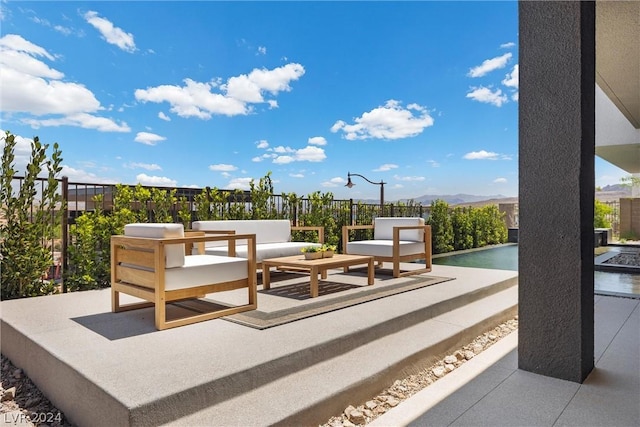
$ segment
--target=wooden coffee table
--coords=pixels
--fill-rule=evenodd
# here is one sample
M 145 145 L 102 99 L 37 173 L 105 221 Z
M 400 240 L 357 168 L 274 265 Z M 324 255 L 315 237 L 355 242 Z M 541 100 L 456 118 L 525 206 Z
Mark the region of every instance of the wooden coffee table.
M 322 279 L 327 279 L 327 269 L 338 268 L 342 268 L 357 265 L 367 264 L 368 268 L 368 285 L 374 285 L 374 258 L 370 256 L 340 254 L 336 254 L 330 258 L 323 258 L 312 260 L 306 260 L 303 253 L 299 255 L 262 260 L 262 276 L 264 289 L 270 289 L 270 267 L 288 267 L 298 270 L 309 271 L 310 275 L 310 297 L 318 297 L 318 274 L 320 274 Z

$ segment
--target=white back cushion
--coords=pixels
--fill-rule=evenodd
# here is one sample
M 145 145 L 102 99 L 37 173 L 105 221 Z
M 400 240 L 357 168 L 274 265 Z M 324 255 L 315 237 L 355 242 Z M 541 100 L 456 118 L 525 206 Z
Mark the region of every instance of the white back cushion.
M 124 231 L 124 235 L 132 237 L 163 238 L 180 237 L 184 237 L 184 228 L 182 224 L 145 223 L 125 224 Z M 185 244 L 165 245 L 165 264 L 166 268 L 182 267 L 185 262 Z
M 204 231 L 234 230 L 236 234 L 256 234 L 256 244 L 286 242 L 290 240 L 291 232 L 290 220 L 230 220 L 208 221 L 195 221 L 192 225 L 193 230 Z M 222 242 L 207 242 L 206 247 L 223 246 L 227 246 L 227 241 Z
M 374 240 L 393 240 L 393 226 L 413 226 L 424 225 L 424 219 L 415 217 L 380 217 L 374 219 Z M 422 241 L 424 232 L 421 230 L 402 230 L 400 233 L 400 240 L 413 241 Z

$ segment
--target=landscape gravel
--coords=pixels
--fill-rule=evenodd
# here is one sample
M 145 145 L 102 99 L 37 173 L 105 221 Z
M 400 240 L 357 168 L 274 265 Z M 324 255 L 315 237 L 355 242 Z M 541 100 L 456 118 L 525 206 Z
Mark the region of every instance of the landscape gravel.
M 318 427 L 349 427 L 366 425 L 410 397 L 461 366 L 466 362 L 474 357 L 514 331 L 518 329 L 518 316 L 501 324 L 477 337 L 470 343 L 452 352 L 434 364 L 418 373 L 396 381 L 389 387 L 385 389 L 376 396 L 365 402 L 353 403 L 347 406 L 342 414 L 332 417 L 325 423 Z

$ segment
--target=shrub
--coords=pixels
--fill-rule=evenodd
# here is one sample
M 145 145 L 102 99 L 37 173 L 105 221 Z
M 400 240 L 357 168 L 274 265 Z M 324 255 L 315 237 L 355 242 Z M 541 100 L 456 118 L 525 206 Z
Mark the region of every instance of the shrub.
M 609 215 L 613 214 L 614 210 L 612 206 L 598 200 L 595 200 L 594 213 L 594 228 L 611 228 L 611 223 L 608 219 Z
M 16 173 L 14 162 L 15 157 L 14 152 L 17 143 L 14 135 L 7 131 L 4 140 L 0 194 L 0 209 L 6 222 L 0 226 L 0 260 L 2 267 L 0 286 L 2 300 L 50 294 L 57 290 L 54 282 L 43 279 L 43 275 L 53 263 L 52 251 L 42 243 L 53 234 L 55 225 L 59 227 L 61 196 L 57 193 L 58 183 L 56 176 L 61 170 L 60 164 L 62 159 L 58 144 L 54 143 L 51 158 L 47 158 L 48 144 L 42 145 L 36 136 L 31 143 L 31 156 L 26 168 L 24 179 L 17 190 L 12 187 L 14 177 Z M 47 181 L 41 192 L 35 188 L 39 173 L 47 171 Z
M 435 254 L 452 251 L 454 249 L 453 244 L 453 229 L 449 212 L 449 206 L 444 200 L 434 200 L 431 204 L 431 209 L 429 218 L 427 222 L 431 226 L 432 232 L 432 247 Z

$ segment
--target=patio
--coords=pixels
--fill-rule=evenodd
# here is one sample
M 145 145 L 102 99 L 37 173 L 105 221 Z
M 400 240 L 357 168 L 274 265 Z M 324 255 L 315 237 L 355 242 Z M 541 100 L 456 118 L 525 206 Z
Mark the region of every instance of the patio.
M 155 331 L 151 309 L 112 314 L 109 289 L 2 302 L 2 352 L 26 373 L 69 420 L 79 425 L 303 425 L 320 424 L 355 401 L 364 401 L 402 375 L 426 366 L 456 347 L 517 313 L 517 272 L 438 266 L 428 275 L 454 279 L 340 308 L 261 330 L 221 319 L 213 320 L 163 331 Z M 374 285 L 354 288 L 301 300 L 259 291 L 258 306 L 267 310 L 288 308 L 292 305 L 316 304 L 324 298 L 332 304 L 346 295 L 413 279 L 385 277 L 379 274 Z M 344 276 L 336 269 L 334 276 Z M 419 267 L 407 263 L 406 268 Z

